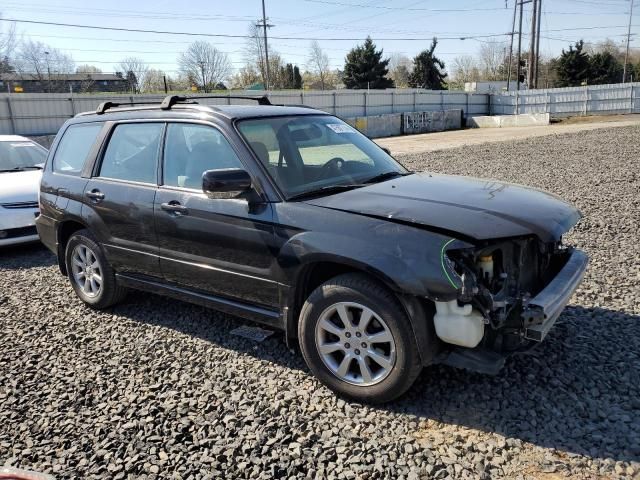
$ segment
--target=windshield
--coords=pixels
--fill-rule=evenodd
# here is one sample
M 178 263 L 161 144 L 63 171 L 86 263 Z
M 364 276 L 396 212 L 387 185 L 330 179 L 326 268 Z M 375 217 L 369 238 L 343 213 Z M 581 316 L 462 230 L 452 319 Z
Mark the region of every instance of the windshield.
M 47 156 L 47 150 L 34 142 L 26 141 L 0 141 L 0 172 L 11 171 L 19 171 L 24 169 L 41 168 L 45 163 Z
M 258 158 L 267 168 L 273 178 L 287 198 L 302 196 L 306 193 L 328 191 L 334 188 L 361 186 L 369 181 L 383 181 L 398 175 L 410 173 L 374 143 L 351 126 L 334 117 L 321 115 L 310 115 L 243 120 L 238 123 L 238 128 Z

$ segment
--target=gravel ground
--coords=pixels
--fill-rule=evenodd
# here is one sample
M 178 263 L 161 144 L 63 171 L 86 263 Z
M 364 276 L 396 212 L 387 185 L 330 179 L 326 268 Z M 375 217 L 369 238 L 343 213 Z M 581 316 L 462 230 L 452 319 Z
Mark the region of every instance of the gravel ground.
M 145 294 L 131 294 L 127 302 L 111 311 L 96 313 L 81 305 L 55 267 L 53 257 L 39 246 L 0 252 L 0 463 L 45 471 L 64 478 L 468 478 L 638 478 L 640 474 L 640 208 L 640 127 L 601 130 L 508 143 L 489 144 L 402 158 L 412 168 L 497 178 L 544 188 L 575 202 L 586 216 L 568 239 L 589 252 L 592 260 L 585 281 L 549 338 L 530 354 L 510 359 L 501 375 L 489 377 L 440 366 L 427 368 L 407 395 L 391 405 L 374 408 L 339 400 L 309 374 L 299 354 L 288 351 L 278 334 L 258 344 L 228 334 L 243 321 L 197 307 Z

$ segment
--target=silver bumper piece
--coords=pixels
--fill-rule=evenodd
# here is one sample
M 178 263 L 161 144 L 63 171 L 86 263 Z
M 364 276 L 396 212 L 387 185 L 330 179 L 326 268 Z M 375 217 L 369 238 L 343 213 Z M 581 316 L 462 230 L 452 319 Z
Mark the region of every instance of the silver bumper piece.
M 588 256 L 582 251 L 573 249 L 566 263 L 557 275 L 541 292 L 528 302 L 523 312 L 523 318 L 528 319 L 535 318 L 539 319 L 539 323 L 527 326 L 525 330 L 525 338 L 536 341 L 542 341 L 553 326 L 582 280 L 588 264 Z

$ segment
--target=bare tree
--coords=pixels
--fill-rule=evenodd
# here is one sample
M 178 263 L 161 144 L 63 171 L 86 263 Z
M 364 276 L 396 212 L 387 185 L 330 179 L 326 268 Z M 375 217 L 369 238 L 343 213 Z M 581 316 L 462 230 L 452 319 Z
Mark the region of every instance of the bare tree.
M 143 85 L 148 71 L 148 67 L 142 59 L 135 57 L 125 57 L 116 67 L 116 71 L 123 73 L 124 78 L 126 78 L 129 85 L 129 90 L 133 93 L 139 93 L 142 85 Z
M 208 42 L 202 41 L 196 41 L 190 45 L 188 49 L 180 55 L 178 62 L 180 71 L 201 87 L 207 93 L 218 84 L 224 81 L 230 76 L 232 69 L 231 63 L 226 53 L 220 51 Z
M 45 85 L 48 92 L 60 92 L 66 90 L 65 81 L 75 70 L 75 64 L 71 56 L 64 53 L 41 42 L 35 42 L 31 40 L 27 40 L 21 43 L 17 53 L 15 62 L 17 71 L 23 75 L 28 75 Z
M 245 61 L 248 66 L 254 66 L 259 72 L 263 85 L 267 85 L 266 79 L 267 75 L 265 50 L 264 45 L 264 39 L 261 28 L 252 22 L 249 26 L 249 30 L 246 45 L 244 51 Z M 279 88 L 276 80 L 282 61 L 277 53 L 270 47 L 268 52 L 269 62 L 269 71 L 274 78 L 270 78 L 271 87 Z
M 0 74 L 12 72 L 14 67 L 13 67 L 12 63 L 16 48 L 18 43 L 17 38 L 15 23 L 12 23 L 5 29 L 0 28 Z M 6 26 L 6 22 L 0 22 L 0 27 Z
M 498 41 L 492 40 L 482 44 L 479 51 L 479 67 L 482 73 L 483 79 L 491 81 L 505 79 L 504 64 L 508 57 L 507 48 L 506 43 Z
M 232 88 L 236 88 L 243 89 L 247 88 L 261 81 L 260 73 L 257 68 L 250 64 L 241 67 L 237 74 L 232 77 L 231 84 Z
M 309 88 L 313 90 L 321 89 L 321 82 L 319 77 L 317 74 L 307 71 L 302 74 L 302 82 L 305 88 Z M 340 75 L 336 70 L 332 71 L 331 70 L 326 73 L 324 80 L 325 89 L 335 89 L 340 82 Z
M 96 73 L 102 73 L 101 69 L 95 66 L 87 64 L 83 64 L 85 65 L 79 65 L 76 69 L 76 73 L 80 74 L 83 73 L 93 74 Z
M 149 69 L 146 74 L 143 82 L 141 86 L 141 91 L 145 93 L 158 92 L 164 92 L 164 84 L 166 75 L 164 71 L 155 69 Z
M 478 65 L 473 56 L 469 55 L 463 55 L 455 58 L 454 57 L 451 75 L 451 83 L 457 87 L 462 88 L 466 82 L 473 82 L 479 80 L 480 76 Z
M 307 66 L 312 73 L 319 79 L 320 85 L 322 90 L 325 90 L 327 82 L 327 78 L 330 72 L 330 64 L 328 56 L 322 49 L 316 39 L 311 44 Z
M 409 84 L 409 78 L 412 68 L 412 62 L 410 58 L 403 54 L 398 53 L 394 53 L 390 55 L 388 68 L 389 70 L 389 77 L 394 81 L 394 85 L 398 88 L 407 88 Z

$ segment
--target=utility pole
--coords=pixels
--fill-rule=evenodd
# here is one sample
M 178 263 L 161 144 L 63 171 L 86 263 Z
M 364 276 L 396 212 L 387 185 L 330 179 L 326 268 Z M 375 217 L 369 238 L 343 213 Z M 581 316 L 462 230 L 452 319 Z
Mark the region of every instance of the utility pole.
M 540 43 L 541 31 L 542 9 L 542 0 L 538 0 L 538 7 L 537 30 L 536 49 L 535 72 L 535 87 L 538 88 L 539 73 L 540 67 L 539 63 L 540 61 Z
M 513 46 L 515 31 L 515 26 L 518 1 L 514 0 L 514 8 L 513 12 L 512 25 L 510 35 L 511 39 L 510 40 L 509 56 L 508 63 L 509 61 L 508 68 L 507 91 L 510 91 L 510 87 L 512 72 L 513 50 Z
M 527 76 L 527 84 L 529 89 L 535 88 L 534 79 L 534 75 L 536 54 L 535 50 L 536 44 L 536 35 L 537 31 L 536 27 L 537 17 L 537 0 L 533 0 L 533 8 L 531 20 L 531 30 L 529 52 L 529 58 Z
M 202 88 L 205 93 L 208 93 L 207 89 L 205 71 L 205 63 L 204 61 L 200 61 L 199 63 L 198 61 L 201 70 L 202 84 Z
M 523 13 L 523 8 L 524 2 L 521 0 L 519 3 L 520 8 L 519 15 L 519 24 L 518 37 L 517 60 L 517 69 L 516 86 L 516 90 L 520 90 L 520 77 L 522 69 L 521 68 L 521 53 L 522 35 Z
M 633 11 L 634 0 L 630 0 L 630 7 L 629 16 L 628 29 L 626 47 L 625 59 L 624 63 L 623 76 L 622 83 L 626 83 L 627 71 L 627 67 L 628 63 L 630 46 L 631 28 L 632 21 Z
M 268 51 L 267 28 L 274 26 L 267 24 L 266 10 L 265 7 L 265 0 L 262 0 L 262 24 L 258 23 L 257 26 L 263 28 L 264 39 L 265 61 L 266 62 L 265 69 L 266 74 L 265 83 L 265 90 L 269 90 L 270 86 L 270 67 L 269 62 Z
M 47 81 L 47 85 L 48 93 L 51 93 L 51 75 L 49 57 L 50 53 L 49 51 L 45 51 L 44 53 L 45 55 L 47 66 L 48 77 Z

